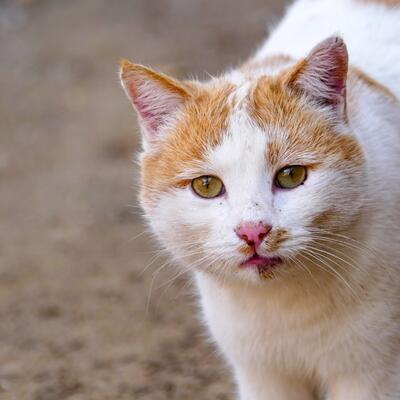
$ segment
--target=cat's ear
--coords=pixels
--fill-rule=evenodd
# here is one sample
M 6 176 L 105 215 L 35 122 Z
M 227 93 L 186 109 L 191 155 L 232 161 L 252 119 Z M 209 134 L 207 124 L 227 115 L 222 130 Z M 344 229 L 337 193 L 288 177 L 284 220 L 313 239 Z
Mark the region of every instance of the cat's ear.
M 160 129 L 171 120 L 179 109 L 189 97 L 187 89 L 178 81 L 163 74 L 156 72 L 149 68 L 124 60 L 121 62 L 120 75 L 121 83 L 127 95 L 138 114 L 139 120 L 146 142 L 155 142 L 159 137 Z
M 339 112 L 343 118 L 345 113 L 346 95 L 346 84 L 348 68 L 348 54 L 346 46 L 342 38 L 337 36 L 333 36 L 326 39 L 313 48 L 307 57 L 296 65 L 289 76 L 288 83 L 291 87 L 309 96 L 319 104 L 332 107 L 338 114 Z

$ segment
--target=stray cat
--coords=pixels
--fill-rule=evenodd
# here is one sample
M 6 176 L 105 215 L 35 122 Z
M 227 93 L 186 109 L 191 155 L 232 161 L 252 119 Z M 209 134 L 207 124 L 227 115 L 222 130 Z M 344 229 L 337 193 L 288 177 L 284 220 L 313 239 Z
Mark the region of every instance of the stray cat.
M 141 155 L 141 202 L 152 229 L 182 268 L 194 272 L 205 322 L 233 370 L 240 400 L 400 400 L 400 205 L 400 0 L 298 0 L 289 9 L 284 18 L 253 58 L 243 65 L 207 82 L 179 81 L 140 65 L 124 61 L 121 68 L 122 84 L 138 115 L 143 135 L 143 151 Z

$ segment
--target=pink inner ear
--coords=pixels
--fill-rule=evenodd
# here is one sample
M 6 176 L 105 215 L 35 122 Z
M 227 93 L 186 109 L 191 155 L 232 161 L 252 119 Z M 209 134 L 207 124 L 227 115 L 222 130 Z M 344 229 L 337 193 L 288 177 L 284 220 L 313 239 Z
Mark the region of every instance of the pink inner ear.
M 346 47 L 342 39 L 337 37 L 332 37 L 325 40 L 315 47 L 307 57 L 305 67 L 299 73 L 296 80 L 295 85 L 299 87 L 309 94 L 323 102 L 334 104 L 342 103 L 344 100 L 348 65 L 348 56 Z
M 172 79 L 156 73 L 142 66 L 137 66 L 132 64 L 132 68 L 126 72 L 122 71 L 121 78 L 126 92 L 139 115 L 139 121 L 143 129 L 143 133 L 151 140 L 156 139 L 162 126 L 167 123 L 174 115 L 183 103 L 187 95 L 184 89 Z
M 169 108 L 168 99 L 165 104 L 156 105 L 156 101 L 160 101 L 160 99 L 152 99 L 151 96 L 143 96 L 136 98 L 133 102 L 136 107 L 142 121 L 146 126 L 150 133 L 155 134 L 162 124 L 165 123 L 169 115 L 171 115 L 175 110 L 173 107 Z

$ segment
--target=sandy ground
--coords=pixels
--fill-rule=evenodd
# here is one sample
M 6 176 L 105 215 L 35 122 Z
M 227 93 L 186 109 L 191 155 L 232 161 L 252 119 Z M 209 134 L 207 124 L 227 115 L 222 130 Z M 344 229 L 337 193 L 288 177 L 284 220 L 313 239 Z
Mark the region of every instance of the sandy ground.
M 118 84 L 116 72 L 119 58 L 124 57 L 160 68 L 176 76 L 184 77 L 218 73 L 226 66 L 245 59 L 263 38 L 266 24 L 274 21 L 283 8 L 280 1 L 256 0 L 119 0 L 0 1 L 0 399 L 31 400 L 98 400 L 231 399 L 233 389 L 222 360 L 216 357 L 213 346 L 207 343 L 204 330 L 199 321 L 188 278 L 172 279 L 176 271 L 171 265 L 156 273 L 166 260 L 161 257 L 154 259 L 158 251 L 146 234 L 136 204 L 136 167 L 131 161 L 139 143 L 135 117 Z

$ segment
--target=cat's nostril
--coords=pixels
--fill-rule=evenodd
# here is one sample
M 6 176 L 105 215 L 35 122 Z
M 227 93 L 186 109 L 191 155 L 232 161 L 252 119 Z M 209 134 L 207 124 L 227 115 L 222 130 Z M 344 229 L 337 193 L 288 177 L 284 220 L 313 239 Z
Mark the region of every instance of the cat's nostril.
M 255 247 L 256 250 L 263 240 L 269 233 L 272 227 L 269 225 L 265 224 L 261 222 L 256 223 L 252 222 L 247 222 L 242 224 L 235 230 L 238 237 L 244 241 L 250 246 Z
M 264 233 L 260 233 L 259 236 L 260 240 L 263 240 L 267 234 L 267 232 L 262 232 Z

